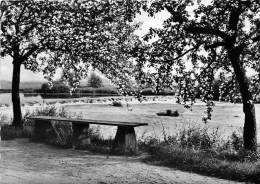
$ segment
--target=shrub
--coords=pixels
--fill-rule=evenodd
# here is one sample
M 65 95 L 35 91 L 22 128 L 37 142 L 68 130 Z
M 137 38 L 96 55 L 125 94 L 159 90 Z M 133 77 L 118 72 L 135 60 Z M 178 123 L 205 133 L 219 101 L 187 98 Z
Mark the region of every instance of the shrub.
M 139 139 L 138 142 L 139 148 L 147 152 L 151 155 L 144 160 L 147 161 L 158 164 L 176 167 L 183 170 L 196 172 L 202 174 L 211 175 L 227 179 L 232 179 L 242 181 L 250 181 L 258 183 L 260 182 L 259 173 L 260 175 L 260 152 L 255 152 L 245 151 L 241 145 L 241 141 L 242 137 L 236 133 L 232 134 L 229 140 L 222 140 L 217 128 L 211 132 L 206 128 L 197 127 L 182 128 L 176 135 L 170 136 L 164 135 L 164 139 L 162 140 L 155 137 L 150 137 Z
M 179 110 L 176 110 L 172 112 L 173 111 L 169 109 L 167 110 L 165 111 L 167 112 L 160 112 L 156 114 L 159 116 L 165 116 L 178 117 L 180 115 L 178 111 Z
M 111 105 L 117 107 L 122 107 L 123 105 L 121 101 L 113 101 Z
M 191 148 L 199 150 L 212 149 L 213 149 L 215 145 L 218 140 L 216 139 L 218 135 L 217 136 L 217 131 L 213 131 L 215 132 L 213 134 L 209 134 L 207 129 L 202 129 L 198 127 L 193 127 L 195 128 L 190 128 L 182 130 L 179 135 L 180 137 L 180 143 L 181 147 L 186 148 Z

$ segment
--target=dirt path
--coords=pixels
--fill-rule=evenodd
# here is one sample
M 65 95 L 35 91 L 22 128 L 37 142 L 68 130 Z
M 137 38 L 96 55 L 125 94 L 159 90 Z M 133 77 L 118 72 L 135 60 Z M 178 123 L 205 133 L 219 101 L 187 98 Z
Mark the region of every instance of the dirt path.
M 202 176 L 195 174 L 180 171 L 163 167 L 153 166 L 140 162 L 138 158 L 119 156 L 121 157 L 89 154 L 89 152 L 69 149 L 61 149 L 43 144 L 33 143 L 30 142 L 26 139 L 18 139 L 20 140 L 6 141 L 0 141 L 0 183 L 17 183 L 21 184 L 36 183 L 95 183 L 99 184 L 112 183 L 159 183 L 208 183 L 212 184 L 217 183 L 234 183 L 236 182 Z

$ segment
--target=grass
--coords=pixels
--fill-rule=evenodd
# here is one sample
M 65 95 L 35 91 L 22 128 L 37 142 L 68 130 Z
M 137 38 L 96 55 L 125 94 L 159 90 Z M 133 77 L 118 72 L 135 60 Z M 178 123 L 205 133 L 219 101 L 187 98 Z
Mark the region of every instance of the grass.
M 231 161 L 227 159 L 223 160 L 216 157 L 212 154 L 200 151 L 195 151 L 192 149 L 183 149 L 179 147 L 170 146 L 172 147 L 164 146 L 160 146 L 156 148 L 155 147 L 153 152 L 150 157 L 145 160 L 150 163 L 172 167 L 186 171 L 193 172 L 204 175 L 217 177 L 225 179 L 241 181 L 248 181 L 258 183 L 260 182 L 259 176 L 260 176 L 260 161 L 252 162 L 246 161 L 242 162 L 238 161 Z
M 153 102 L 149 103 L 131 103 L 131 111 L 127 110 L 127 104 L 120 108 L 115 107 L 108 104 L 90 104 L 78 105 L 66 106 L 66 110 L 73 112 L 82 112 L 84 116 L 85 116 L 91 119 L 95 119 L 123 121 L 144 122 L 149 123 L 149 126 L 141 127 L 137 127 L 137 136 L 140 137 L 144 131 L 148 131 L 148 133 L 153 134 L 156 132 L 156 135 L 160 136 L 162 132 L 160 122 L 163 122 L 167 128 L 168 134 L 172 134 L 176 132 L 176 130 L 182 127 L 187 125 L 187 120 L 191 126 L 199 124 L 204 125 L 205 124 L 201 121 L 204 114 L 205 107 L 203 104 L 199 105 L 195 105 L 192 107 L 192 111 L 183 107 L 183 105 L 169 103 Z M 219 103 L 214 108 L 212 115 L 212 119 L 208 121 L 206 126 L 210 129 L 218 128 L 221 133 L 222 137 L 227 137 L 231 135 L 234 130 L 241 129 L 244 123 L 244 118 L 242 106 L 241 104 L 237 104 Z M 176 110 L 180 113 L 178 117 L 164 116 L 158 116 L 157 113 L 160 112 L 166 112 L 167 109 L 173 109 L 172 111 Z M 260 104 L 256 104 L 256 121 L 260 123 Z M 258 126 L 256 131 L 260 132 L 260 126 Z M 260 133 L 258 136 L 258 142 L 260 142 Z M 102 131 L 104 129 L 101 127 Z
M 164 136 L 163 140 L 153 137 L 147 137 L 139 140 L 139 147 L 144 151 L 149 153 L 149 156 L 144 161 L 151 164 L 162 165 L 200 174 L 217 177 L 225 179 L 241 181 L 248 181 L 258 183 L 260 182 L 260 152 L 249 152 L 244 150 L 241 135 L 235 132 L 230 136 L 229 140 L 223 140 L 217 129 L 211 132 L 207 129 L 199 127 L 191 127 L 179 131 L 175 136 L 167 136 L 165 132 L 163 132 Z
M 190 111 L 183 109 L 182 106 L 169 104 L 132 104 L 133 110 L 130 114 L 123 108 L 116 108 L 106 104 L 89 104 L 82 106 L 72 106 L 60 111 L 53 109 L 40 109 L 34 112 L 37 114 L 59 116 L 76 116 L 77 114 L 68 113 L 68 111 L 73 112 L 77 112 L 81 111 L 89 117 L 99 119 L 101 112 L 104 119 L 112 116 L 110 114 L 120 114 L 119 118 L 123 117 L 130 121 L 140 120 L 137 115 L 145 117 L 145 122 L 162 120 L 168 126 L 162 128 L 161 137 L 151 136 L 142 136 L 138 142 L 141 151 L 149 153 L 150 156 L 145 159 L 145 161 L 152 164 L 163 165 L 179 169 L 222 178 L 241 181 L 249 181 L 259 183 L 260 169 L 259 153 L 253 153 L 244 151 L 242 145 L 243 144 L 241 134 L 228 132 L 229 139 L 225 132 L 225 139 L 223 133 L 214 127 L 218 126 L 222 129 L 230 129 L 240 127 L 243 123 L 243 118 L 241 118 L 242 108 L 240 104 L 229 106 L 216 106 L 213 112 L 213 120 L 208 123 L 208 129 L 203 127 L 195 127 L 195 123 L 191 123 L 191 126 L 186 126 L 174 134 L 168 134 L 165 130 L 171 130 L 176 128 L 176 124 L 186 125 L 187 121 L 182 120 L 186 118 L 192 119 L 201 118 L 200 112 L 203 112 L 203 106 L 196 106 Z M 86 148 L 93 152 L 106 153 L 110 151 L 112 139 L 106 139 L 100 135 L 99 131 L 93 130 L 90 134 L 93 146 Z M 173 108 L 177 109 L 181 116 L 176 118 L 166 117 L 159 117 L 155 114 L 162 109 L 171 109 Z M 155 124 L 149 123 L 155 125 L 155 129 L 158 129 L 159 122 Z M 256 112 L 258 112 L 260 106 L 256 106 Z M 259 120 L 259 116 L 257 116 L 257 121 Z

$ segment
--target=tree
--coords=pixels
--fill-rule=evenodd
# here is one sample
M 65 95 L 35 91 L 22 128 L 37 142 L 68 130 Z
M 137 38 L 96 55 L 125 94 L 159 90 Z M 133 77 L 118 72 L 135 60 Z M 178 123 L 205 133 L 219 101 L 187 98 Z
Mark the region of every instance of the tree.
M 90 68 L 99 71 L 114 83 L 118 88 L 119 93 L 123 94 L 127 94 L 131 93 L 131 87 L 128 85 L 133 78 L 132 75 L 135 69 L 131 55 L 133 48 L 138 44 L 140 40 L 134 33 L 139 24 L 133 23 L 133 19 L 136 13 L 140 13 L 142 2 L 134 0 L 124 1 L 118 1 L 114 0 L 112 1 L 74 1 L 71 6 L 71 18 L 65 20 L 66 26 L 72 28 L 68 30 L 66 35 L 62 39 L 64 43 L 65 50 L 54 58 L 58 60 L 59 65 L 63 70 L 63 74 L 69 78 L 69 73 L 73 72 L 74 82 L 78 82 L 81 78 L 85 78 Z M 55 62 L 52 62 L 52 57 L 48 63 L 46 71 L 53 71 L 56 67 Z
M 61 42 L 55 38 L 58 36 L 60 27 L 56 27 L 63 24 L 59 19 L 64 5 L 57 1 L 37 1 L 29 0 L 27 1 L 1 1 L 1 37 L 0 35 L 1 43 L 1 57 L 7 56 L 11 56 L 13 60 L 12 96 L 13 108 L 13 121 L 12 125 L 18 127 L 22 125 L 22 116 L 21 112 L 19 91 L 20 77 L 20 70 L 22 65 L 27 69 L 34 71 L 39 71 L 41 64 L 40 60 L 44 63 L 44 59 L 40 59 L 41 55 L 46 55 L 51 53 L 52 48 L 58 47 L 61 43 Z
M 245 71 L 249 68 L 258 72 L 255 78 L 259 85 L 259 67 L 260 34 L 260 1 L 256 0 L 232 0 L 222 1 L 214 0 L 206 4 L 200 1 L 192 1 L 182 0 L 178 1 L 160 0 L 152 3 L 150 7 L 145 9 L 151 16 L 160 11 L 169 11 L 170 17 L 164 23 L 162 29 L 150 29 L 150 33 L 145 37 L 146 41 L 156 35 L 157 40 L 151 44 L 150 50 L 143 54 L 149 55 L 149 66 L 154 68 L 155 71 L 153 80 L 165 81 L 169 83 L 176 82 L 179 86 L 179 102 L 186 104 L 188 106 L 193 104 L 195 100 L 195 87 L 199 87 L 202 99 L 207 105 L 209 113 L 213 104 L 212 99 L 212 83 L 217 73 L 227 76 L 231 76 L 233 89 L 228 92 L 239 90 L 242 98 L 243 106 L 243 111 L 245 115 L 244 129 L 243 136 L 245 149 L 250 150 L 256 150 L 257 144 L 255 111 L 250 83 Z
M 1 1 L 1 56 L 3 57 L 8 55 L 12 57 L 13 61 L 12 95 L 13 107 L 13 121 L 12 125 L 18 127 L 22 125 L 22 118 L 19 93 L 20 75 L 20 69 L 22 65 L 27 69 L 34 71 L 42 71 L 50 82 L 58 66 L 64 70 L 64 76 L 71 76 L 65 74 L 73 71 L 75 75 L 73 76 L 76 86 L 80 78 L 85 75 L 90 66 L 96 68 L 105 73 L 119 83 L 122 84 L 127 73 L 127 67 L 131 65 L 127 56 L 121 53 L 127 53 L 132 43 L 137 38 L 132 35 L 137 25 L 129 25 L 135 14 L 140 8 L 139 2 L 135 1 L 82 1 L 78 0 L 54 1 L 49 0 L 43 1 L 37 1 L 30 0 L 26 1 Z M 120 64 L 118 61 L 119 57 L 124 58 Z M 129 39 L 130 34 L 133 39 Z
M 88 84 L 89 86 L 94 88 L 98 88 L 102 87 L 102 81 L 101 77 L 94 73 L 94 72 L 92 73 L 91 73 L 88 80 Z

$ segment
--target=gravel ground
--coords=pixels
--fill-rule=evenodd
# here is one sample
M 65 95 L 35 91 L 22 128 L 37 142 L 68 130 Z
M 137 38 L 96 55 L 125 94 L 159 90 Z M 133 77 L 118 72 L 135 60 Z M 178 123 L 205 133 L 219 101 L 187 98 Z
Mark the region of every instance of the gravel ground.
M 197 183 L 208 183 L 212 184 L 227 183 L 231 184 L 236 182 L 185 172 L 164 167 L 154 166 L 146 164 L 140 161 L 140 157 L 113 156 L 103 155 L 95 155 L 86 151 L 67 149 L 62 149 L 39 143 L 34 143 L 30 142 L 26 139 L 16 139 L 18 140 L 6 141 L 0 141 L 0 184 L 11 183 L 27 184 L 34 183 L 95 183 L 99 184 L 118 183 L 154 183 L 158 184 L 165 183 L 173 184 L 178 183 L 186 184 Z

